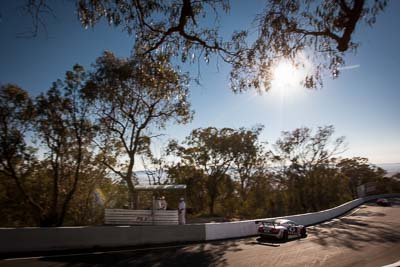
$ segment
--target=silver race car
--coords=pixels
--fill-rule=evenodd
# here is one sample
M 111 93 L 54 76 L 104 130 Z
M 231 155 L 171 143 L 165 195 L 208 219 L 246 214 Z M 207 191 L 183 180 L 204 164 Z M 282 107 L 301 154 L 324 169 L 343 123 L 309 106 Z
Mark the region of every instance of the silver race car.
M 262 237 L 271 237 L 286 241 L 287 240 L 293 238 L 303 238 L 307 236 L 306 227 L 298 224 L 292 221 L 285 219 L 276 219 L 274 220 L 264 220 L 254 222 L 258 225 L 258 234 Z

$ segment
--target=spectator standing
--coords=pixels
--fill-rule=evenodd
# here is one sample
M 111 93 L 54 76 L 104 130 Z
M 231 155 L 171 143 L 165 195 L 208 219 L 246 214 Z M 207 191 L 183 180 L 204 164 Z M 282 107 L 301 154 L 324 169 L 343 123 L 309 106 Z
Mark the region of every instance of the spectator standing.
M 156 197 L 155 201 L 154 202 L 154 210 L 160 210 L 161 208 L 161 201 L 160 197 Z
M 166 210 L 167 208 L 167 202 L 164 196 L 162 196 L 160 202 L 160 206 L 161 208 L 159 209 L 163 210 Z
M 186 223 L 186 217 L 185 219 L 186 209 L 186 204 L 183 197 L 181 197 L 179 203 L 178 209 L 179 219 L 179 224 L 183 224 L 182 225 Z

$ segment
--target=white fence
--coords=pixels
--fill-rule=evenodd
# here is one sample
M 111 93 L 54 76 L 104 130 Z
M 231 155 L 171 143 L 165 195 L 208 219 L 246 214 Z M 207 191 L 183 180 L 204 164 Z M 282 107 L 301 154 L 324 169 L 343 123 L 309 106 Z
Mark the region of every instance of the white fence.
M 110 225 L 178 225 L 178 210 L 140 210 L 118 209 L 105 209 L 105 216 L 104 220 L 105 224 Z

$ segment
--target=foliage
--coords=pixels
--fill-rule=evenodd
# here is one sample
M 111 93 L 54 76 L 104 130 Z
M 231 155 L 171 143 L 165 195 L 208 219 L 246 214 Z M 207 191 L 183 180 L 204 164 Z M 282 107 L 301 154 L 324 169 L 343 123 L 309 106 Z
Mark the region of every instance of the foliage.
M 355 198 L 356 187 L 362 183 L 375 182 L 377 189 L 377 193 L 392 192 L 391 187 L 399 186 L 394 180 L 385 178 L 383 170 L 368 163 L 367 159 L 357 158 L 346 158 L 338 159 L 337 157 L 346 147 L 344 137 L 334 137 L 334 126 L 324 126 L 313 130 L 305 127 L 282 133 L 270 151 L 258 141 L 262 127 L 257 127 L 250 130 L 241 128 L 237 130 L 228 128 L 217 129 L 212 127 L 194 130 L 180 146 L 176 141 L 171 141 L 168 147 L 168 151 L 178 157 L 177 161 L 169 167 L 168 174 L 173 182 L 187 184 L 189 195 L 188 204 L 194 207 L 197 214 L 222 214 L 226 217 L 257 218 L 277 216 L 316 211 L 333 207 Z M 208 206 L 203 205 L 207 201 Z
M 148 57 L 139 56 L 126 59 L 116 57 L 110 52 L 106 52 L 95 62 L 94 69 L 83 91 L 85 100 L 90 103 L 98 126 L 97 133 L 97 146 L 100 150 L 102 155 L 102 161 L 110 170 L 127 183 L 131 206 L 134 202 L 134 186 L 137 181 L 134 172 L 136 160 L 139 155 L 151 156 L 150 145 L 151 139 L 157 135 L 159 130 L 163 129 L 168 122 L 187 123 L 192 119 L 192 113 L 188 99 L 187 76 L 174 71 L 169 63 L 169 58 L 159 55 L 156 61 Z
M 331 159 L 337 155 L 345 151 L 346 146 L 344 137 L 339 137 L 333 140 L 331 139 L 334 132 L 334 126 L 326 126 L 324 127 L 319 127 L 314 135 L 313 134 L 311 129 L 305 127 L 296 129 L 290 132 L 283 132 L 281 138 L 276 143 L 274 147 L 275 148 L 274 155 L 274 160 L 280 162 L 282 166 L 289 164 L 296 170 L 301 171 L 307 171 L 316 166 L 329 164 Z
M 349 180 L 349 186 L 348 190 L 350 190 L 353 198 L 357 197 L 357 186 L 378 180 L 378 179 L 383 177 L 385 173 L 384 170 L 378 167 L 371 165 L 366 158 L 355 157 L 350 159 L 343 159 L 339 161 L 336 165 L 342 175 L 346 176 Z
M 0 211 L 4 215 L 0 220 L 1 226 L 48 226 L 98 224 L 102 222 L 104 207 L 119 208 L 132 202 L 132 188 L 128 185 L 134 176 L 135 155 L 144 155 L 154 160 L 149 149 L 151 137 L 166 126 L 169 121 L 184 123 L 190 120 L 192 114 L 187 99 L 187 89 L 181 75 L 159 63 L 146 62 L 117 58 L 106 52 L 97 62 L 93 72 L 87 73 L 79 64 L 67 72 L 64 80 L 57 80 L 48 91 L 33 99 L 22 89 L 15 85 L 2 85 L 0 95 Z M 270 148 L 259 140 L 263 126 L 257 126 L 251 129 L 216 128 L 212 127 L 196 129 L 180 144 L 174 140 L 169 143 L 166 153 L 174 158 L 174 162 L 154 161 L 162 168 L 166 168 L 170 182 L 187 185 L 188 208 L 196 215 L 221 215 L 225 217 L 258 218 L 316 211 L 333 207 L 357 197 L 357 186 L 370 182 L 376 187 L 375 193 L 397 192 L 400 188 L 398 176 L 386 177 L 385 170 L 370 164 L 366 158 L 338 158 L 346 147 L 344 137 L 334 137 L 334 126 L 319 127 L 315 131 L 305 127 L 285 132 Z M 169 204 L 174 206 L 179 196 L 171 194 Z M 109 179 L 109 172 L 120 173 L 120 179 Z M 123 162 L 123 155 L 128 155 L 128 162 Z M 143 196 L 149 201 L 152 196 Z M 151 79 L 158 75 L 161 79 Z
M 33 208 L 33 211 L 29 211 L 30 216 L 42 226 L 58 226 L 63 224 L 65 216 L 70 206 L 71 201 L 77 190 L 79 182 L 92 163 L 90 148 L 92 137 L 92 129 L 88 116 L 88 106 L 81 99 L 79 93 L 85 79 L 85 72 L 81 66 L 75 66 L 73 70 L 67 72 L 64 81 L 58 80 L 46 93 L 39 96 L 33 101 L 27 93 L 18 87 L 10 85 L 2 87 L 1 107 L 2 121 L 2 130 L 1 171 L 5 179 L 12 179 L 14 183 L 7 181 L 3 184 L 7 190 L 15 193 Z M 35 149 L 27 146 L 25 140 L 30 140 Z M 34 151 L 39 151 L 43 154 L 39 157 L 35 155 Z M 26 137 L 27 133 L 35 138 Z
M 213 215 L 222 215 L 226 220 L 231 217 L 248 218 L 260 218 L 316 211 L 333 207 L 357 197 L 355 188 L 360 184 L 373 182 L 377 188 L 375 193 L 396 192 L 399 188 L 400 184 L 396 177 L 385 177 L 385 171 L 368 163 L 366 158 L 337 158 L 337 153 L 341 151 L 345 140 L 341 137 L 333 138 L 334 130 L 332 126 L 321 127 L 314 131 L 308 128 L 301 128 L 283 133 L 270 150 L 258 140 L 263 127 L 259 126 L 252 129 L 209 128 L 193 130 L 182 144 L 172 140 L 168 147 L 168 152 L 176 157 L 176 161 L 168 165 L 167 173 L 171 182 L 187 185 L 187 201 L 191 216 L 208 214 Z M 34 165 L 27 165 L 22 161 L 16 161 L 12 167 L 17 170 L 26 170 L 32 166 L 32 170 L 21 180 L 24 192 L 20 190 L 3 163 L 0 176 L 0 210 L 4 215 L 0 221 L 2 226 L 57 225 L 55 215 L 60 216 L 63 211 L 62 206 L 73 185 L 75 177 L 72 170 L 76 169 L 77 161 L 73 160 L 77 155 L 76 144 L 60 150 L 58 146 L 46 149 L 47 153 L 43 158 L 37 158 Z M 98 224 L 102 222 L 104 207 L 119 208 L 129 203 L 127 183 L 109 179 L 102 153 L 93 158 L 84 150 L 79 176 L 79 181 L 65 212 L 65 218 L 59 222 L 68 225 Z M 40 114 L 44 111 L 36 108 L 35 122 L 40 125 L 38 118 L 46 118 L 52 114 L 48 131 L 52 131 L 53 140 L 64 140 L 56 130 L 66 134 L 62 124 L 69 120 L 56 120 L 58 113 L 48 112 L 46 116 Z M 55 94 L 54 88 L 38 98 L 42 101 L 50 96 L 56 107 L 60 104 L 61 94 Z M 58 205 L 54 208 L 54 181 L 58 181 Z M 176 203 L 178 195 L 168 195 L 169 204 L 172 208 Z M 31 199 L 39 208 L 39 212 L 25 205 Z M 43 130 L 36 135 L 45 143 L 45 138 L 40 136 L 48 132 Z M 63 160 L 57 161 L 50 156 L 62 155 Z M 56 179 L 55 166 L 63 173 Z M 141 196 L 149 200 L 149 196 Z
M 52 192 L 51 203 L 45 212 L 45 216 L 41 220 L 41 225 L 45 226 L 54 225 L 61 225 L 73 196 L 76 191 L 84 169 L 83 164 L 87 167 L 90 166 L 91 152 L 90 146 L 93 136 L 92 127 L 88 117 L 88 104 L 81 99 L 80 95 L 80 91 L 86 79 L 86 74 L 81 66 L 75 65 L 72 71 L 68 71 L 64 81 L 59 80 L 48 90 L 46 94 L 41 94 L 36 101 L 36 110 L 37 114 L 35 122 L 35 129 L 42 146 L 46 150 L 43 161 L 47 170 L 46 174 L 52 182 L 52 187 L 48 190 Z
M 93 203 L 100 184 L 107 185 L 104 180 L 107 175 L 105 167 L 118 175 L 123 179 L 128 190 L 131 204 L 133 199 L 135 158 L 140 154 L 151 158 L 150 143 L 151 139 L 170 122 L 185 123 L 191 120 L 192 114 L 188 100 L 187 75 L 174 71 L 168 62 L 168 57 L 159 56 L 157 62 L 148 57 L 137 57 L 129 59 L 120 59 L 107 52 L 94 64 L 94 70 L 88 73 L 79 65 L 74 66 L 73 70 L 67 72 L 64 80 L 57 80 L 49 90 L 32 100 L 24 90 L 14 85 L 5 85 L 1 87 L 1 149 L 0 153 L 1 173 L 4 178 L 1 193 L 7 204 L 11 193 L 17 193 L 19 198 L 30 205 L 34 210 L 28 212 L 32 220 L 43 226 L 57 226 L 67 223 L 95 222 L 101 212 L 95 211 L 100 205 L 125 206 L 123 197 L 117 196 L 114 192 L 127 193 L 118 186 L 113 184 L 105 187 L 113 199 L 104 200 L 101 205 Z M 34 151 L 41 151 L 38 156 Z M 31 147 L 25 143 L 31 142 Z
M 375 23 L 378 13 L 384 10 L 387 4 L 387 0 L 377 1 L 351 0 L 317 0 L 269 0 L 266 4 L 263 12 L 256 17 L 255 22 L 258 34 L 256 38 L 233 62 L 231 74 L 231 80 L 234 90 L 239 91 L 253 88 L 269 90 L 273 67 L 280 59 L 287 59 L 294 65 L 298 67 L 304 66 L 306 61 L 310 61 L 314 66 L 302 82 L 306 88 L 314 88 L 322 86 L 323 78 L 328 71 L 334 79 L 339 76 L 340 67 L 345 65 L 345 53 L 355 51 L 359 44 L 354 39 L 354 31 L 364 23 L 371 26 Z M 246 31 L 246 35 L 250 32 Z
M 25 140 L 25 136 L 29 131 L 32 125 L 32 119 L 34 118 L 33 105 L 32 101 L 27 92 L 15 85 L 8 84 L 8 85 L 1 86 L 0 97 L 0 171 L 2 179 L 4 179 L 5 186 L 2 193 L 9 196 L 13 194 L 20 199 L 29 205 L 34 209 L 36 214 L 40 214 L 42 210 L 40 206 L 32 197 L 26 189 L 24 185 L 34 171 L 37 162 L 34 156 L 34 150 L 27 145 Z M 10 188 L 11 179 L 17 189 Z M 18 194 L 14 194 L 17 190 Z
M 169 167 L 167 173 L 173 183 L 178 184 L 185 184 L 187 187 L 186 191 L 187 199 L 188 204 L 189 202 L 193 213 L 199 213 L 205 210 L 207 206 L 207 193 L 205 189 L 206 185 L 205 183 L 206 179 L 205 174 L 200 170 L 195 168 L 195 166 L 176 164 L 176 165 Z
M 180 145 L 175 141 L 170 142 L 168 150 L 175 155 L 180 158 L 181 164 L 185 166 L 190 166 L 200 170 L 204 173 L 205 177 L 204 189 L 207 193 L 208 197 L 209 213 L 213 216 L 216 199 L 220 198 L 224 199 L 224 194 L 230 186 L 230 180 L 228 174 L 234 166 L 234 162 L 244 168 L 239 172 L 244 174 L 246 165 L 250 163 L 249 157 L 256 156 L 256 151 L 255 140 L 260 132 L 261 128 L 257 128 L 251 131 L 243 129 L 237 130 L 226 128 L 219 129 L 210 127 L 203 129 L 196 129 L 192 131 L 190 135 L 186 138 L 185 143 L 186 147 Z M 244 160 L 243 165 L 239 163 L 240 159 Z M 245 178 L 243 174 L 243 187 Z M 228 195 L 232 195 L 231 191 Z M 221 185 L 224 185 L 222 190 Z
M 315 65 L 302 82 L 306 88 L 322 87 L 323 77 L 328 71 L 334 79 L 339 75 L 340 67 L 344 65 L 346 53 L 354 52 L 359 44 L 354 37 L 356 30 L 364 24 L 371 26 L 376 22 L 377 15 L 385 9 L 388 0 L 267 0 L 262 12 L 255 16 L 252 27 L 234 29 L 231 38 L 225 38 L 226 34 L 220 30 L 220 21 L 222 17 L 229 16 L 230 4 L 228 0 L 211 1 L 177 0 L 168 1 L 152 0 L 113 0 L 76 0 L 76 8 L 81 23 L 85 28 L 94 26 L 104 19 L 112 26 L 119 27 L 135 38 L 135 51 L 140 54 L 150 55 L 167 54 L 177 58 L 182 62 L 198 63 L 204 60 L 207 64 L 213 56 L 218 56 L 232 66 L 230 78 L 232 91 L 239 92 L 253 88 L 257 90 L 270 90 L 273 69 L 279 60 L 287 59 L 297 66 L 305 65 L 305 58 Z M 42 14 L 54 14 L 47 0 L 28 0 L 25 9 L 32 16 L 35 36 L 40 25 L 45 25 Z

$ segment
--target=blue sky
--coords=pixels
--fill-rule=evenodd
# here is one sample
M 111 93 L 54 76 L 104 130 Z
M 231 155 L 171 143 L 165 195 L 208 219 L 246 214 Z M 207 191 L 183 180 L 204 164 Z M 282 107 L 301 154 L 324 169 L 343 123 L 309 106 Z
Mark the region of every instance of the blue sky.
M 308 90 L 295 86 L 284 93 L 277 88 L 260 96 L 254 92 L 234 95 L 229 88 L 229 67 L 220 62 L 217 69 L 215 61 L 201 67 L 201 87 L 195 84 L 191 85 L 191 100 L 196 113 L 193 122 L 185 126 L 173 125 L 167 128 L 165 137 L 155 142 L 155 151 L 170 138 L 184 139 L 193 128 L 210 126 L 223 127 L 251 127 L 257 124 L 266 125 L 261 137 L 262 141 L 274 142 L 283 130 L 291 130 L 302 126 L 313 127 L 334 124 L 337 136 L 345 135 L 349 144 L 348 149 L 342 156 L 361 156 L 369 158 L 372 163 L 400 163 L 400 83 L 400 57 L 398 48 L 400 41 L 400 1 L 392 1 L 384 13 L 378 16 L 377 23 L 371 28 L 364 25 L 356 30 L 356 40 L 360 41 L 361 45 L 356 54 L 347 56 L 347 65 L 357 67 L 343 71 L 339 79 L 326 78 L 323 90 Z M 120 56 L 129 56 L 134 40 L 119 29 L 102 24 L 92 29 L 85 30 L 79 25 L 72 1 L 52 1 L 57 18 L 47 20 L 48 36 L 43 33 L 32 39 L 16 38 L 17 34 L 24 31 L 30 24 L 30 18 L 18 15 L 17 7 L 22 4 L 22 0 L 0 5 L 1 18 L 0 23 L 0 83 L 16 83 L 34 95 L 48 89 L 53 81 L 63 77 L 66 70 L 76 63 L 89 67 L 104 50 L 109 50 Z M 233 1 L 230 16 L 222 20 L 222 31 L 228 35 L 234 28 L 246 28 L 262 6 L 262 1 Z

